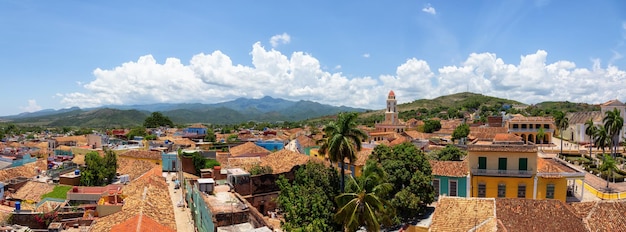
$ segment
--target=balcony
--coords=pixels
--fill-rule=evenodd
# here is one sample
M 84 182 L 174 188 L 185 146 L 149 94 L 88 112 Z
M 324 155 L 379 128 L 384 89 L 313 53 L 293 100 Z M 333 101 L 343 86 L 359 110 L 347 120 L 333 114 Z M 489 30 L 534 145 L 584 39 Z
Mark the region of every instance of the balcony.
M 492 176 L 511 177 L 532 177 L 534 173 L 530 170 L 507 170 L 487 169 L 471 169 L 471 171 L 472 175 L 481 176 Z
M 508 131 L 511 132 L 538 132 L 539 129 L 535 128 L 509 128 Z M 544 127 L 544 132 L 547 133 L 553 133 L 554 131 L 554 129 L 545 129 Z

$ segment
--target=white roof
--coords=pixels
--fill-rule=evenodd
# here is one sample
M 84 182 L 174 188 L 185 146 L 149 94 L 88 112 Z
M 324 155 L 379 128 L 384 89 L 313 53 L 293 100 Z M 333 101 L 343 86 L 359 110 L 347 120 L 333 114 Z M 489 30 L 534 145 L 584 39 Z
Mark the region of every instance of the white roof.
M 214 184 L 215 182 L 213 178 L 199 178 L 201 179 L 197 179 L 197 182 L 200 184 Z

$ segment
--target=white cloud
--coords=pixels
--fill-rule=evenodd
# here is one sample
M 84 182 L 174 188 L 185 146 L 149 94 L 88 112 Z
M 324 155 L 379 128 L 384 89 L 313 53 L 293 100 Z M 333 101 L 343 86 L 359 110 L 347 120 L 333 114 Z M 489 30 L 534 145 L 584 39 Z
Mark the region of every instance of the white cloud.
M 341 65 L 337 65 L 333 68 L 336 70 L 338 70 L 342 68 L 342 66 Z
M 20 107 L 21 110 L 25 112 L 34 112 L 39 111 L 43 108 L 37 104 L 36 100 L 31 99 L 29 100 L 28 101 L 28 105 L 26 106 Z
M 425 98 L 431 98 L 467 90 L 488 95 L 516 100 L 526 103 L 536 103 L 546 100 L 597 103 L 625 95 L 626 72 L 610 64 L 605 67 L 596 59 L 591 69 L 577 67 L 575 63 L 563 60 L 551 63 L 546 63 L 548 52 L 541 50 L 520 57 L 519 63 L 507 63 L 493 53 L 472 53 L 460 65 L 431 68 L 427 61 L 412 58 L 399 65 L 393 74 L 377 76 L 347 77 L 338 69 L 330 71 L 324 69 L 316 58 L 304 52 L 295 52 L 289 55 L 272 49 L 267 49 L 258 42 L 253 44 L 251 54 L 252 66 L 233 64 L 229 56 L 219 51 L 208 54 L 197 54 L 186 64 L 175 58 L 169 58 L 163 63 L 159 63 L 150 55 L 142 56 L 136 61 L 124 63 L 112 69 L 96 69 L 93 73 L 95 79 L 83 85 L 84 91 L 59 95 L 66 106 L 90 107 L 111 104 L 144 104 L 162 102 L 194 102 L 211 103 L 227 101 L 240 97 L 255 98 L 270 96 L 293 100 L 305 99 L 327 104 L 378 109 L 384 107 L 385 97 L 389 90 L 394 90 L 400 103 Z
M 366 53 L 362 55 L 364 58 L 370 58 L 370 54 L 368 53 Z
M 433 7 L 432 7 L 430 3 L 428 4 L 423 8 L 422 7 L 422 11 L 427 13 L 429 14 L 436 15 L 437 13 L 436 14 L 436 9 Z
M 281 44 L 286 44 L 290 43 L 291 39 L 290 35 L 286 33 L 281 34 L 275 35 L 270 38 L 270 43 L 274 49 L 275 48 Z

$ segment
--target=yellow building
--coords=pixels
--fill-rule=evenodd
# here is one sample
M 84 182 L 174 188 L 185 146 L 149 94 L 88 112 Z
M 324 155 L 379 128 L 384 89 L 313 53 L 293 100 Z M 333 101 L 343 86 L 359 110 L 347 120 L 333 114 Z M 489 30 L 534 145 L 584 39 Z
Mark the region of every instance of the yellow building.
M 522 140 L 526 143 L 543 144 L 548 144 L 552 143 L 552 138 L 556 127 L 554 121 L 553 117 L 534 117 L 514 116 L 514 117 L 506 121 L 505 126 L 508 130 L 508 132 L 516 135 L 520 136 Z M 540 128 L 543 128 L 544 132 L 543 140 L 538 142 L 537 135 Z
M 538 158 L 537 146 L 524 143 L 519 136 L 512 134 L 496 134 L 492 142 L 480 142 L 468 146 L 468 162 L 471 173 L 471 197 L 501 198 L 557 199 L 565 202 L 569 183 L 574 183 L 573 179 L 584 179 L 584 173 L 566 164 L 553 159 Z

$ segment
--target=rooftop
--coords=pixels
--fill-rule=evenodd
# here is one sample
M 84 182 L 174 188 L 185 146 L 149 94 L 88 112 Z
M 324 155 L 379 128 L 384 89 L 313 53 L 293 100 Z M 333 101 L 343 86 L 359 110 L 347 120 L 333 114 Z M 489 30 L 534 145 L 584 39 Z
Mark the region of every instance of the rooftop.
M 495 231 L 496 217 L 495 200 L 492 198 L 470 198 L 448 197 L 440 197 L 437 203 L 437 206 L 433 216 L 430 231 L 469 231 L 476 228 L 482 228 L 483 231 Z
M 540 122 L 553 123 L 554 121 L 555 120 L 551 117 L 528 117 L 520 116 L 516 116 L 512 118 L 511 117 L 510 122 Z
M 583 221 L 575 214 L 570 206 L 558 200 L 539 200 L 515 198 L 498 198 L 496 201 L 496 214 L 498 219 L 506 229 L 507 232 L 513 232 L 518 231 L 523 232 L 538 231 L 566 231 L 571 232 L 582 231 L 586 231 Z
M 584 177 L 585 173 L 568 166 L 561 162 L 551 158 L 537 158 L 537 171 L 541 176 L 551 178 L 561 178 L 564 176 L 570 176 L 578 173 L 580 177 Z
M 234 213 L 248 211 L 244 203 L 236 197 L 233 193 L 229 192 L 230 187 L 226 185 L 219 185 L 214 187 L 214 195 L 202 194 L 202 196 L 211 212 L 214 214 Z
M 169 227 L 163 225 L 146 215 L 140 214 L 130 218 L 123 222 L 112 227 L 110 232 L 125 232 L 146 231 L 172 232 L 176 231 Z
M 129 151 L 119 154 L 119 156 L 135 158 L 146 159 L 160 160 L 161 158 L 161 153 L 157 151 L 153 151 L 133 150 L 129 150 Z
M 602 201 L 592 202 L 572 203 L 571 206 L 577 214 L 583 218 L 583 222 L 587 225 L 589 231 L 623 231 L 626 226 L 626 208 L 626 201 L 622 200 L 618 200 L 616 201 Z
M 261 166 L 270 166 L 272 169 L 274 174 L 276 174 L 288 172 L 295 166 L 306 164 L 310 159 L 310 157 L 299 153 L 283 149 L 283 150 L 278 151 L 261 158 Z
M 528 153 L 532 152 L 536 153 L 537 151 L 537 147 L 533 145 L 518 145 L 502 144 L 498 144 L 482 145 L 475 144 L 471 145 L 468 145 L 468 151 L 476 151 L 497 152 L 528 152 Z
M 453 177 L 466 177 L 469 173 L 469 167 L 467 161 L 445 161 L 429 160 L 432 170 L 433 175 Z
M 249 154 L 268 154 L 271 152 L 270 151 L 260 146 L 259 146 L 252 142 L 246 142 L 246 143 L 233 147 L 229 149 L 231 156 L 235 157 L 244 155 Z

